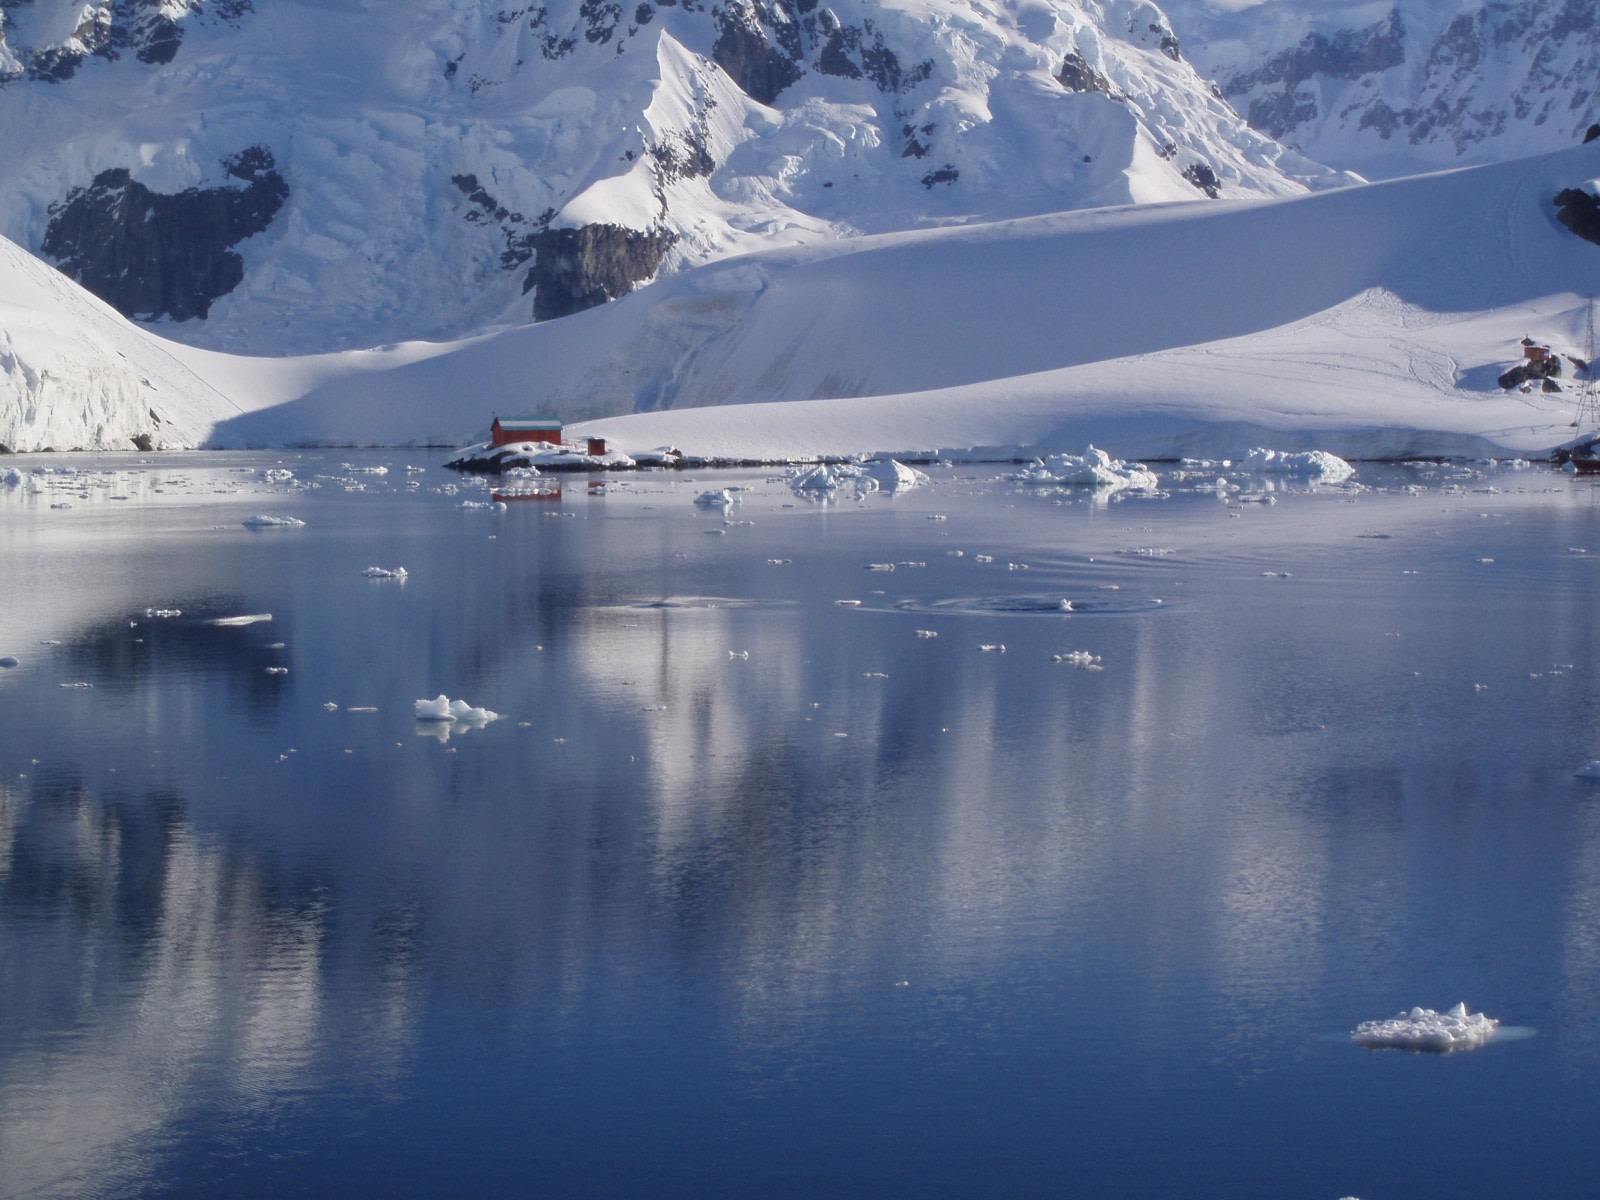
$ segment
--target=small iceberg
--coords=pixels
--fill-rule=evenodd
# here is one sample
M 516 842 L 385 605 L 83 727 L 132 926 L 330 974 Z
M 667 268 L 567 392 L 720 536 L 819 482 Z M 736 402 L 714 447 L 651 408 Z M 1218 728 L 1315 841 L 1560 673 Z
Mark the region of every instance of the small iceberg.
M 791 489 L 798 493 L 827 494 L 834 492 L 841 486 L 842 473 L 825 463 L 811 468 L 800 470 L 790 476 L 788 482 Z
M 740 502 L 739 495 L 728 489 L 720 489 L 701 493 L 695 497 L 694 504 L 705 507 L 712 507 L 725 508 Z
M 1437 1052 L 1476 1048 L 1488 1041 L 1498 1030 L 1500 1022 L 1481 1013 L 1469 1013 L 1464 1002 L 1443 1013 L 1417 1006 L 1390 1019 L 1361 1022 L 1350 1035 L 1357 1044 L 1370 1048 L 1393 1048 Z
M 472 706 L 463 700 L 450 700 L 444 693 L 431 700 L 421 698 L 413 703 L 416 720 L 445 723 L 458 722 L 485 724 L 498 719 L 500 715 L 485 708 Z
M 1356 473 L 1350 463 L 1325 451 L 1286 452 L 1254 447 L 1238 466 L 1239 470 L 1254 473 L 1288 475 L 1328 483 L 1344 482 Z
M 305 522 L 299 519 L 291 517 L 257 514 L 244 519 L 241 523 L 246 528 L 284 528 L 303 527 Z
M 861 485 L 869 483 L 877 490 L 893 493 L 928 484 L 930 478 L 924 473 L 892 459 L 866 463 L 860 469 L 859 481 Z
M 403 580 L 409 577 L 405 567 L 387 568 L 376 566 L 370 566 L 361 571 L 364 577 L 375 579 L 390 579 Z
M 1157 475 L 1142 464 L 1113 459 L 1104 451 L 1090 445 L 1082 456 L 1063 454 L 1050 456 L 1042 462 L 1014 477 L 1019 482 L 1035 485 L 1085 487 L 1109 490 L 1130 488 L 1153 491 L 1158 485 Z
M 1593 781 L 1600 782 L 1600 760 L 1593 760 L 1580 767 L 1575 773 L 1576 777 Z

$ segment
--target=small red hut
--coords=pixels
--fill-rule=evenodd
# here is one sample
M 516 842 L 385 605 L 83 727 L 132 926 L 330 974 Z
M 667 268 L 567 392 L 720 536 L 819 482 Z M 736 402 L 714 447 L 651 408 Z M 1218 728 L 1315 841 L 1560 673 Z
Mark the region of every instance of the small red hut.
M 562 443 L 563 428 L 561 422 L 542 418 L 502 418 L 495 416 L 491 426 L 490 446 L 497 447 L 513 443 L 536 442 L 558 445 Z

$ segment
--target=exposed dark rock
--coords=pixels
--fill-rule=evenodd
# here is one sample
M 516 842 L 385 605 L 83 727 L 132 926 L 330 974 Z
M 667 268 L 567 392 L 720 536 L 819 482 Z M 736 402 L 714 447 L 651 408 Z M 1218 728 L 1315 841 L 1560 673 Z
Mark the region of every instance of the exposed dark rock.
M 850 50 L 857 48 L 860 30 L 837 27 L 832 30 L 817 61 L 816 68 L 820 74 L 849 79 L 860 79 L 864 76 L 861 68 L 850 58 Z
M 610 41 L 617 25 L 621 19 L 621 5 L 603 0 L 583 0 L 580 9 L 580 15 L 585 24 L 584 38 L 592 44 L 604 44 Z
M 952 184 L 959 179 L 959 170 L 950 164 L 946 165 L 924 175 L 920 181 L 924 187 L 931 190 L 935 185 L 941 183 Z
M 1114 90 L 1108 78 L 1096 70 L 1075 50 L 1065 56 L 1061 70 L 1057 73 L 1056 78 L 1067 90 L 1078 93 L 1093 92 L 1111 96 Z
M 763 104 L 772 104 L 784 89 L 799 79 L 802 71 L 793 58 L 771 44 L 761 26 L 745 11 L 724 9 L 717 13 L 719 34 L 713 46 L 713 59 L 747 95 Z
M 716 169 L 716 163 L 707 146 L 707 132 L 702 124 L 688 130 L 674 131 L 664 134 L 658 143 L 650 147 L 649 153 L 656 170 L 657 184 L 662 187 L 686 179 L 707 177 Z
M 1552 378 L 1547 377 L 1542 380 L 1542 391 L 1548 393 L 1559 393 L 1563 391 L 1561 385 Z
M 1382 139 L 1388 140 L 1401 125 L 1403 117 L 1380 98 L 1362 113 L 1357 127 L 1362 130 L 1370 128 L 1375 130 Z M 1314 110 L 1309 116 L 1315 116 Z
M 1384 20 L 1360 30 L 1343 30 L 1330 38 L 1318 33 L 1308 34 L 1299 45 L 1271 57 L 1257 70 L 1230 80 L 1225 89 L 1236 95 L 1259 85 L 1282 84 L 1288 91 L 1320 74 L 1331 78 L 1353 80 L 1401 65 L 1404 60 L 1404 26 L 1397 8 Z
M 1269 57 L 1259 68 L 1223 80 L 1223 90 L 1230 96 L 1240 96 L 1260 88 L 1268 89 L 1252 99 L 1246 117 L 1251 126 L 1282 140 L 1299 125 L 1319 115 L 1314 95 L 1300 86 L 1318 76 L 1353 81 L 1403 64 L 1405 51 L 1405 29 L 1397 8 L 1384 20 L 1358 30 L 1344 30 L 1330 37 L 1319 33 L 1308 34 L 1297 46 Z M 1452 27 L 1434 53 L 1462 63 L 1473 53 L 1472 29 L 1462 30 Z M 1390 115 L 1412 122 L 1403 114 L 1378 114 L 1372 119 L 1386 138 L 1391 131 L 1383 128 Z
M 49 82 L 65 82 L 91 56 L 114 60 L 129 52 L 141 63 L 160 66 L 171 62 L 176 57 L 189 22 L 198 20 L 221 21 L 232 25 L 252 9 L 251 0 L 212 0 L 174 13 L 164 0 L 102 0 L 85 5 L 77 25 L 67 36 L 51 44 L 13 47 L 13 52 L 25 63 L 24 72 L 29 78 Z
M 531 221 L 521 213 L 508 210 L 483 188 L 474 174 L 453 174 L 452 181 L 465 198 L 474 206 L 465 216 L 470 223 L 482 225 L 497 224 L 505 241 L 500 260 L 501 269 L 513 269 L 528 261 L 534 254 L 534 239 L 538 231 L 548 226 L 555 210 L 548 210 L 536 221 Z
M 1569 188 L 1557 194 L 1553 202 L 1558 206 L 1557 217 L 1568 230 L 1586 240 L 1600 244 L 1600 198 L 1585 190 Z
M 1284 138 L 1299 124 L 1313 119 L 1319 114 L 1315 98 L 1310 92 L 1286 90 L 1279 92 L 1268 92 L 1252 100 L 1245 118 L 1251 126 L 1276 138 Z
M 1600 138 L 1600 123 L 1589 125 L 1583 139 L 1583 143 L 1587 144 Z
M 1559 357 L 1552 354 L 1540 359 L 1525 359 L 1499 376 L 1497 382 L 1502 388 L 1510 390 L 1537 381 L 1550 382 L 1561 375 L 1562 371 Z M 1545 390 L 1560 390 L 1558 384 L 1554 389 L 1546 388 Z
M 131 440 L 137 450 L 144 452 L 151 452 L 155 449 L 153 437 L 150 433 L 146 432 L 134 436 Z
M 544 229 L 533 238 L 537 258 L 528 278 L 536 289 L 533 311 L 535 321 L 547 320 L 586 310 L 626 294 L 638 283 L 653 276 L 677 237 L 668 230 L 641 232 L 610 224 L 592 224 L 573 229 Z
M 176 321 L 206 316 L 213 301 L 233 290 L 243 278 L 243 260 L 231 247 L 268 227 L 290 192 L 287 184 L 274 167 L 271 154 L 262 147 L 253 147 L 223 163 L 227 174 L 245 183 L 244 187 L 191 188 L 176 194 L 155 193 L 134 179 L 126 168 L 101 171 L 88 188 L 76 188 L 53 206 L 41 249 L 67 274 L 127 316 L 148 320 L 167 315 Z
M 1220 182 L 1214 171 L 1209 165 L 1202 163 L 1194 163 L 1182 171 L 1184 178 L 1211 198 L 1219 198 L 1221 194 Z

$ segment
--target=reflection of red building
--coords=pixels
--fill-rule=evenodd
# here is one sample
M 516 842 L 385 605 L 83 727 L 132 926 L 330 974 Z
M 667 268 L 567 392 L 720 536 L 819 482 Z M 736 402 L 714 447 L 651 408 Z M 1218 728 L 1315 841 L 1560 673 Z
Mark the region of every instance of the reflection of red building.
M 514 443 L 534 442 L 561 445 L 563 429 L 561 422 L 539 418 L 500 418 L 496 416 L 492 422 L 490 445 L 496 447 Z

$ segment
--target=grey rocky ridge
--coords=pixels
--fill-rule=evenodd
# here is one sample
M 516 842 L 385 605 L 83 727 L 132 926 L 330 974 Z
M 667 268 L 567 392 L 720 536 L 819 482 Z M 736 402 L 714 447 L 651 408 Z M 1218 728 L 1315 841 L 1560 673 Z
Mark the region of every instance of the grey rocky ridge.
M 304 352 L 463 336 L 483 327 L 562 317 L 621 295 L 656 275 L 751 249 L 1117 203 L 1282 195 L 1339 182 L 1339 175 L 1253 131 L 1187 59 L 1182 40 L 1161 8 L 1141 0 L 1054 0 L 993 6 L 962 0 L 554 0 L 518 6 L 475 0 L 374 0 L 357 6 L 235 0 L 0 0 L 0 233 L 54 263 L 124 312 L 184 341 L 237 352 Z
M 1600 84 L 1600 8 L 1591 0 L 1405 0 L 1330 4 L 1307 0 L 1276 0 L 1235 12 L 1223 11 L 1204 0 L 1171 0 L 1167 7 L 1184 33 L 1186 50 L 1257 129 L 1322 161 L 1377 177 L 1511 158 L 1571 145 L 1595 118 Z

